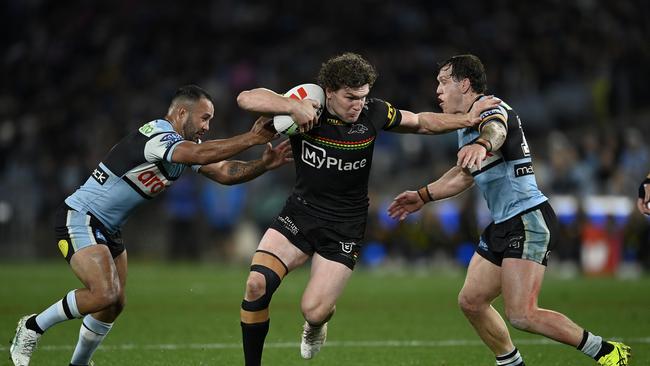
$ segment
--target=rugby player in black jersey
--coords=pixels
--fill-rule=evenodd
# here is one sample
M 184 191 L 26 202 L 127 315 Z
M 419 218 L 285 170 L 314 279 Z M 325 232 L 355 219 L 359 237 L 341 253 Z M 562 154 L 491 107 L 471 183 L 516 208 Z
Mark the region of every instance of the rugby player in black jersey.
M 112 327 L 113 323 L 124 308 L 127 271 L 127 253 L 119 230 L 132 211 L 139 205 L 156 197 L 177 179 L 187 167 L 219 183 L 234 184 L 245 182 L 291 161 L 289 144 L 283 143 L 273 148 L 269 142 L 276 133 L 265 125 L 268 119 L 260 118 L 250 131 L 227 139 L 197 142 L 209 129 L 209 124 L 215 112 L 211 96 L 198 86 L 189 85 L 180 88 L 172 99 L 166 117 L 146 123 L 116 144 L 94 170 L 83 186 L 66 199 L 56 214 L 56 231 L 59 249 L 84 287 L 71 290 L 61 299 L 40 313 L 26 316 L 20 319 L 9 351 L 14 365 L 28 365 L 41 335 L 52 326 L 67 320 L 84 317 L 78 340 L 70 365 L 87 365 L 93 353 Z M 312 101 L 292 103 L 290 114 L 301 125 L 306 127 L 313 122 L 315 115 Z M 224 160 L 252 146 L 268 144 L 261 159 L 247 162 Z
M 290 137 L 296 170 L 296 184 L 282 211 L 263 236 L 253 257 L 241 310 L 241 323 L 246 366 L 260 365 L 265 338 L 269 328 L 269 304 L 282 279 L 293 269 L 302 265 L 311 258 L 311 276 L 302 297 L 301 306 L 304 319 L 301 352 L 303 358 L 310 359 L 318 352 L 326 337 L 327 323 L 334 313 L 336 300 L 341 294 L 354 268 L 363 241 L 368 209 L 368 180 L 373 154 L 374 141 L 379 131 L 431 134 L 441 133 L 470 126 L 477 122 L 480 111 L 498 105 L 498 99 L 490 99 L 477 103 L 470 113 L 459 115 L 426 112 L 417 114 L 397 109 L 386 101 L 367 97 L 376 78 L 374 67 L 357 54 L 348 53 L 332 58 L 323 64 L 319 72 L 318 83 L 325 90 L 326 98 L 324 110 L 315 128 Z M 269 115 L 286 114 L 293 100 L 266 89 L 261 88 L 242 92 L 238 98 L 238 104 L 245 110 Z

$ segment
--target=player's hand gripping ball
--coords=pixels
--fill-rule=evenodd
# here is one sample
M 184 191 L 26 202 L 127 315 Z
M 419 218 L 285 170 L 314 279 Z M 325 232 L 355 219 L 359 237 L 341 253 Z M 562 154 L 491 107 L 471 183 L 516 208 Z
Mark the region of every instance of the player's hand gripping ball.
M 312 99 L 320 102 L 321 107 L 317 110 L 316 114 L 317 118 L 321 115 L 325 102 L 325 94 L 322 88 L 315 84 L 308 83 L 296 86 L 289 90 L 284 96 L 300 100 L 308 99 Z M 289 136 L 293 135 L 299 132 L 299 127 L 292 119 L 290 115 L 276 115 L 273 119 L 273 124 L 276 130 L 280 133 Z

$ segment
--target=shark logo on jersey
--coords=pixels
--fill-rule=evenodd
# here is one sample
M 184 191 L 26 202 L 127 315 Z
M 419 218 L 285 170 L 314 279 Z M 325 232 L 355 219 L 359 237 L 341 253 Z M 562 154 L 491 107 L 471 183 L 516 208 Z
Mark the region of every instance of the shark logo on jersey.
M 183 139 L 179 134 L 175 133 L 169 133 L 164 136 L 159 140 L 162 142 L 166 142 L 165 147 L 168 148 L 178 141 L 182 141 Z
M 305 163 L 317 169 L 325 168 L 326 169 L 334 169 L 340 171 L 348 171 L 359 170 L 366 166 L 367 162 L 366 158 L 354 161 L 344 161 L 343 159 L 332 157 L 328 157 L 326 150 L 303 140 L 302 143 L 302 147 L 301 160 Z
M 108 174 L 99 166 L 95 168 L 91 175 L 94 179 L 96 181 L 101 185 L 105 183 L 108 178 Z
M 368 131 L 368 127 L 362 124 L 353 124 L 348 132 L 348 134 L 353 134 L 357 133 L 362 134 Z

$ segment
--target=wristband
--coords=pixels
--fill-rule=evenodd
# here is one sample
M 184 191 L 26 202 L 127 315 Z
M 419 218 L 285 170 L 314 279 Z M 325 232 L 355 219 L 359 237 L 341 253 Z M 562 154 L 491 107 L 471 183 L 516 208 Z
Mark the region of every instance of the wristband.
M 474 141 L 474 144 L 477 144 L 485 148 L 486 150 L 486 152 L 490 152 L 492 149 L 491 142 L 490 142 L 486 140 L 480 140 L 478 139 Z M 489 143 L 489 147 L 488 145 Z
M 423 202 L 426 203 L 433 201 L 433 198 L 430 193 L 427 186 L 425 184 L 425 186 L 417 190 L 418 194 Z
M 645 178 L 645 179 L 640 185 L 638 189 L 638 197 L 641 199 L 645 199 L 645 185 L 650 184 L 650 178 Z

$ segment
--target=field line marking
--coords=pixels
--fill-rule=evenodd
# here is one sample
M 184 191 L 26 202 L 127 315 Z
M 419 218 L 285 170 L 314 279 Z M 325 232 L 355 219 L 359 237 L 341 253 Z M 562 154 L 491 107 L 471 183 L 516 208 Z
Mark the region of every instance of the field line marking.
M 412 347 L 449 347 L 472 346 L 485 346 L 479 339 L 466 340 L 462 339 L 454 340 L 401 340 L 361 341 L 328 341 L 325 347 L 356 347 L 367 348 L 390 347 L 401 347 L 405 348 Z M 128 343 L 117 345 L 103 345 L 99 347 L 103 350 L 108 351 L 152 350 L 218 349 L 241 349 L 241 343 L 208 343 L 202 344 L 198 343 L 158 344 L 138 344 Z M 544 338 L 539 339 L 521 339 L 514 342 L 515 344 L 532 345 L 561 345 L 560 343 Z M 270 342 L 265 344 L 265 348 L 297 348 L 300 346 L 299 342 Z M 38 348 L 39 351 L 51 351 L 74 350 L 74 345 L 44 345 Z M 624 342 L 635 343 L 650 344 L 650 337 L 643 337 L 639 338 L 613 338 Z M 8 351 L 9 346 L 0 346 L 0 351 Z

